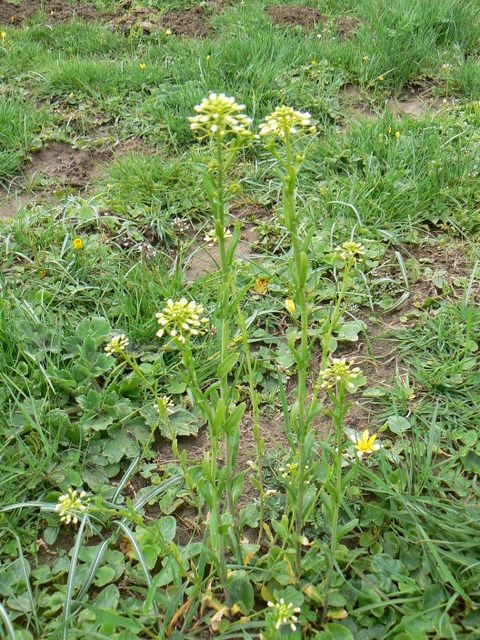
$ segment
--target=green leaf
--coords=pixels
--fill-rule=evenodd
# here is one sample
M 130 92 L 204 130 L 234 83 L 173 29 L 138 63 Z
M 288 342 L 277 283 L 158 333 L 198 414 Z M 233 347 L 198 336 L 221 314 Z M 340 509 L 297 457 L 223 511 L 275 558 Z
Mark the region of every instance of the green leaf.
M 389 417 L 387 421 L 388 427 L 393 433 L 400 435 L 411 429 L 411 425 L 409 421 L 405 417 L 394 415 Z
M 480 474 L 480 456 L 473 451 L 469 451 L 466 455 L 461 458 L 461 462 L 466 471 L 477 474 Z
M 90 389 L 87 395 L 81 395 L 77 397 L 77 402 L 80 406 L 84 410 L 92 413 L 98 411 L 101 405 L 102 396 L 97 390 Z
M 115 576 L 116 572 L 112 567 L 108 566 L 103 566 L 98 569 L 94 583 L 98 587 L 102 587 L 111 582 L 115 580 Z
M 217 371 L 217 377 L 222 378 L 230 373 L 238 360 L 240 354 L 236 353 L 230 353 L 219 365 Z
M 243 416 L 247 403 L 243 402 L 236 407 L 225 422 L 224 429 L 225 433 L 233 434 L 238 427 L 240 421 Z
M 352 634 L 349 629 L 338 623 L 330 623 L 326 625 L 325 630 L 320 632 L 315 635 L 313 640 L 355 640 Z
M 228 582 L 228 589 L 232 605 L 237 604 L 240 608 L 243 614 L 247 615 L 253 608 L 254 602 L 254 589 L 247 575 L 242 572 L 238 572 L 231 577 Z
M 130 618 L 125 617 L 112 610 L 100 608 L 87 603 L 84 607 L 94 612 L 98 621 L 106 622 L 110 622 L 117 627 L 128 629 L 134 632 L 138 632 L 142 631 L 142 625 L 138 622 Z

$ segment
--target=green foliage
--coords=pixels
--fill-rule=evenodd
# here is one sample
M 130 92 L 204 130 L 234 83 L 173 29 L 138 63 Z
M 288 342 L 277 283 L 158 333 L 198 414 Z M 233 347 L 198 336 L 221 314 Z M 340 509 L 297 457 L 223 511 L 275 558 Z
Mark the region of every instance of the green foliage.
M 5 24 L 0 49 L 0 180 L 14 197 L 34 197 L 15 218 L 0 224 L 0 636 L 19 640 L 87 638 L 280 638 L 324 640 L 469 640 L 478 632 L 480 427 L 478 413 L 480 317 L 476 305 L 478 275 L 469 269 L 479 230 L 478 2 L 445 0 L 296 0 L 288 4 L 320 10 L 326 18 L 313 29 L 273 24 L 265 9 L 285 2 L 254 0 L 206 6 L 197 0 L 141 0 L 133 5 L 167 11 L 202 7 L 210 35 L 199 40 L 136 28 L 125 34 L 108 23 L 127 11 L 118 0 L 94 0 L 110 16 L 95 23 L 34 20 L 21 26 Z M 302 144 L 282 167 L 257 140 L 239 150 L 236 138 L 225 137 L 225 176 L 215 147 L 197 146 L 187 119 L 211 90 L 237 96 L 254 127 L 280 103 L 311 113 L 318 130 L 307 151 Z M 193 336 L 187 351 L 158 332 L 156 313 L 182 297 L 202 304 L 210 321 L 205 335 Z M 35 151 L 51 140 L 66 142 L 101 163 L 75 186 L 76 160 L 55 159 L 38 182 Z M 363 370 L 342 398 L 319 387 L 329 355 L 355 361 Z M 88 492 L 88 509 L 66 526 L 55 506 L 70 487 Z M 342 244 L 360 240 L 366 252 L 345 277 Z M 129 337 L 127 350 L 111 355 L 104 347 L 120 333 Z M 393 113 L 393 98 L 400 109 L 425 103 L 416 117 Z M 368 428 L 372 449 L 359 459 L 359 440 Z M 213 229 L 227 244 L 208 246 L 202 236 Z M 353 19 L 353 34 L 341 33 L 344 18 Z M 294 188 L 290 168 L 302 169 Z M 300 404 L 308 428 L 299 430 Z M 378 335 L 387 326 L 390 343 Z M 337 441 L 329 432 L 333 415 Z M 55 172 L 66 173 L 61 186 Z

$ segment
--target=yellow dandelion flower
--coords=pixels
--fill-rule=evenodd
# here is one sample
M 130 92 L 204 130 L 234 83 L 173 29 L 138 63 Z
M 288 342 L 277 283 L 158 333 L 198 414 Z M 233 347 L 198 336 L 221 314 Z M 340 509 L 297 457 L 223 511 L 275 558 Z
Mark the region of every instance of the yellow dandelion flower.
M 172 31 L 171 29 L 167 29 L 165 32 L 165 35 L 168 36 L 172 35 Z
M 351 440 L 354 442 L 355 448 L 357 454 L 360 458 L 366 455 L 373 453 L 381 448 L 381 444 L 374 442 L 377 438 L 377 434 L 373 434 L 372 436 L 369 436 L 369 431 L 365 430 L 360 437 L 355 434 L 351 436 Z
M 396 131 L 395 136 L 397 140 L 399 139 L 401 134 L 400 133 L 399 131 Z
M 84 245 L 82 239 L 77 237 L 73 241 L 73 247 L 75 251 L 79 251 L 83 249 Z
M 140 63 L 139 66 L 142 71 L 146 69 L 144 68 L 146 68 L 144 63 Z

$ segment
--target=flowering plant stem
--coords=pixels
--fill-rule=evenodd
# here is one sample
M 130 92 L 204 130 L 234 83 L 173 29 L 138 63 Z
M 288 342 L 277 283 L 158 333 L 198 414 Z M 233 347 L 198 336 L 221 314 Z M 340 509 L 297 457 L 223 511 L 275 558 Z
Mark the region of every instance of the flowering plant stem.
M 285 133 L 285 160 L 272 148 L 273 154 L 284 167 L 286 174 L 283 179 L 284 190 L 283 199 L 285 223 L 292 242 L 294 265 L 292 276 L 294 282 L 296 299 L 300 313 L 300 347 L 296 355 L 298 383 L 297 411 L 296 420 L 292 420 L 292 427 L 296 430 L 298 451 L 297 503 L 295 507 L 295 573 L 297 584 L 300 580 L 301 560 L 301 545 L 303 518 L 303 511 L 306 457 L 305 450 L 305 441 L 308 430 L 308 423 L 306 413 L 306 381 L 309 362 L 308 333 L 308 311 L 305 288 L 308 271 L 308 259 L 301 247 L 298 229 L 298 220 L 295 208 L 295 194 L 297 173 L 302 160 L 301 156 L 293 159 L 293 151 L 290 133 L 287 129 Z
M 345 294 L 351 269 L 354 263 L 352 259 L 348 259 L 343 276 L 342 284 L 339 292 L 336 298 L 335 305 L 328 321 L 328 328 L 326 333 L 322 340 L 322 362 L 321 371 L 325 369 L 329 355 L 329 344 L 336 325 L 342 313 L 341 307 Z
M 216 148 L 217 175 L 215 195 L 216 199 L 214 210 L 216 235 L 218 239 L 222 280 L 222 286 L 220 294 L 221 314 L 220 349 L 220 364 L 225 363 L 228 355 L 229 335 L 230 298 L 229 292 L 230 286 L 230 264 L 225 243 L 225 206 L 224 181 L 225 167 L 222 138 L 219 131 L 213 140 Z M 234 452 L 234 438 L 231 430 L 225 431 L 226 466 L 225 489 L 226 494 L 227 508 L 230 517 L 233 534 L 238 544 L 240 539 L 236 523 L 232 484 L 235 465 Z M 229 398 L 228 373 L 224 373 L 221 377 L 220 386 L 221 397 L 225 404 L 227 417 L 228 416 Z
M 331 532 L 330 560 L 326 583 L 322 622 L 324 622 L 327 616 L 329 600 L 329 594 L 335 563 L 335 559 L 338 541 L 337 534 L 340 506 L 343 501 L 342 478 L 343 427 L 345 414 L 346 414 L 349 406 L 345 402 L 345 382 L 339 382 L 335 394 L 330 391 L 328 393 L 334 405 L 333 416 L 333 423 L 335 434 L 335 439 L 336 445 L 334 457 L 334 489 L 331 493 L 334 503 Z

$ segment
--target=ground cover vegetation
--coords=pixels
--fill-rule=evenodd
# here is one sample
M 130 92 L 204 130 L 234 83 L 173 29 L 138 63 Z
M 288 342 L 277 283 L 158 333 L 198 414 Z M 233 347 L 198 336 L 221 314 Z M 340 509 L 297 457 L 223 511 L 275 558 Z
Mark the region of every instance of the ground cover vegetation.
M 322 0 L 310 1 L 84 0 L 0 0 L 0 636 L 11 639 L 284 638 L 323 640 L 432 640 L 480 637 L 479 362 L 480 321 L 478 269 L 480 126 L 480 10 L 475 0 Z

